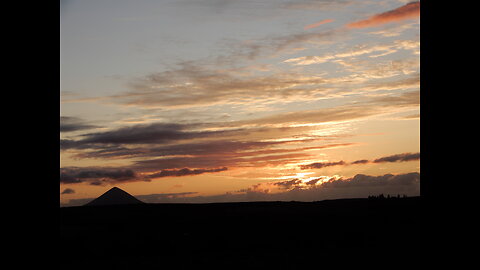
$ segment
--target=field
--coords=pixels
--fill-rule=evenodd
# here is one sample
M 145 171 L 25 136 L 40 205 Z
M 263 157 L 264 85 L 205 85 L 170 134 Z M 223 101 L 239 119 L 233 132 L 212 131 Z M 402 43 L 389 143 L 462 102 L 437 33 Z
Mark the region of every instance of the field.
M 314 262 L 322 263 L 339 257 L 347 260 L 337 262 L 341 264 L 353 258 L 372 260 L 387 256 L 399 261 L 417 258 L 427 245 L 424 235 L 428 217 L 421 197 L 374 199 L 348 199 L 314 202 L 260 202 L 193 204 L 151 204 L 112 206 L 91 206 L 60 208 L 61 251 L 59 257 L 68 265 L 124 267 L 134 269 L 164 266 L 189 269 L 200 266 L 220 265 L 227 268 L 237 266 L 243 268 L 280 266 L 295 269 Z

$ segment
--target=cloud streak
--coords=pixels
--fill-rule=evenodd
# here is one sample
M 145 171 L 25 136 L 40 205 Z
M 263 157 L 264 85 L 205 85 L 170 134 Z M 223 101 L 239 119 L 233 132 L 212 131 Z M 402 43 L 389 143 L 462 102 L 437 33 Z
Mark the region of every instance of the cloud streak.
M 84 134 L 80 136 L 83 139 L 75 140 L 61 140 L 60 145 L 62 150 L 73 149 L 98 148 L 99 145 L 125 145 L 148 144 L 159 144 L 183 140 L 203 138 L 208 137 L 212 138 L 224 136 L 244 134 L 245 130 L 239 129 L 228 129 L 212 131 L 198 129 L 200 125 L 208 125 L 206 124 L 185 124 L 163 123 L 154 123 L 152 124 L 142 124 L 123 127 L 108 131 Z
M 306 165 L 303 165 L 299 167 L 303 170 L 308 169 L 318 169 L 326 167 L 341 165 L 345 165 L 346 163 L 343 161 L 339 161 L 337 162 L 324 162 L 314 163 Z
M 167 177 L 178 177 L 203 174 L 206 173 L 214 173 L 228 170 L 227 167 L 208 169 L 210 168 L 203 168 L 193 169 L 185 168 L 177 170 L 163 170 L 147 175 L 140 174 L 136 172 L 131 168 L 118 168 L 96 167 L 67 167 L 60 169 L 60 183 L 65 184 L 89 183 L 91 185 L 98 185 L 122 183 L 126 182 L 143 181 L 149 182 L 153 179 Z M 68 189 L 61 194 L 69 194 Z
M 85 121 L 79 118 L 75 117 L 60 116 L 60 132 L 72 132 L 82 130 L 97 128 L 98 126 L 85 123 Z
M 88 182 L 93 185 L 99 185 L 104 182 L 108 183 L 121 182 L 125 182 L 134 181 L 138 179 L 138 175 L 134 171 L 130 169 L 109 168 L 103 167 L 69 167 L 65 168 L 60 168 L 60 183 L 67 184 L 74 184 L 79 183 Z
M 416 2 L 412 2 L 398 8 L 382 13 L 374 15 L 369 18 L 351 23 L 347 24 L 347 28 L 364 28 L 373 27 L 393 22 L 403 21 L 404 20 L 418 17 L 420 14 L 420 2 L 418 1 Z
M 384 157 L 377 159 L 374 160 L 373 163 L 394 162 L 403 162 L 408 161 L 419 160 L 420 158 L 420 153 L 404 153 L 402 154 L 393 155 L 385 157 Z
M 212 169 L 196 169 L 192 170 L 187 168 L 185 168 L 178 170 L 163 170 L 158 173 L 155 173 L 147 176 L 152 179 L 154 178 L 169 177 L 173 176 L 177 177 L 184 176 L 193 175 L 197 175 L 205 173 L 220 172 L 228 170 L 227 166 L 222 168 Z
M 311 169 L 318 169 L 331 166 L 344 165 L 353 165 L 373 163 L 383 163 L 402 162 L 406 162 L 411 161 L 420 160 L 420 152 L 416 153 L 405 153 L 388 156 L 379 158 L 372 161 L 366 160 L 367 159 L 358 160 L 348 163 L 343 161 L 333 162 L 320 162 L 304 165 L 299 166 L 302 170 Z
M 304 30 L 306 30 L 318 27 L 324 24 L 330 23 L 334 21 L 333 19 L 324 19 L 326 20 L 319 21 L 319 22 L 307 25 L 304 28 Z

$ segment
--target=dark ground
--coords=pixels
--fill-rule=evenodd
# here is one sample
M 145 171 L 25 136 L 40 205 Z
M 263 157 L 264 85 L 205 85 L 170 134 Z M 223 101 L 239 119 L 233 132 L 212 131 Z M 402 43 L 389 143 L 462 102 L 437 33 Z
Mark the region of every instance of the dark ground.
M 189 204 L 154 204 L 115 206 L 93 206 L 60 208 L 61 241 L 59 257 L 65 265 L 74 266 L 101 267 L 139 269 L 149 268 L 188 269 L 206 266 L 221 266 L 226 269 L 237 268 L 249 269 L 253 267 L 266 269 L 279 268 L 299 269 L 312 264 L 322 265 L 328 261 L 336 264 L 353 263 L 357 260 L 376 261 L 380 258 L 389 258 L 390 263 L 407 262 L 421 258 L 431 245 L 429 213 L 420 197 L 385 199 L 349 199 L 314 202 L 268 202 Z

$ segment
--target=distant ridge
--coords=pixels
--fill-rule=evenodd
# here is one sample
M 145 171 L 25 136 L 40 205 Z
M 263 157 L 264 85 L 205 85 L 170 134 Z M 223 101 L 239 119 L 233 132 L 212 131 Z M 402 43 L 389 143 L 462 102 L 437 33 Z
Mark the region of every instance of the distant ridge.
M 137 204 L 141 204 L 145 203 L 141 201 L 136 198 L 123 190 L 117 187 L 114 187 L 109 190 L 97 198 L 86 204 L 84 205 L 86 206 L 109 205 L 123 205 Z

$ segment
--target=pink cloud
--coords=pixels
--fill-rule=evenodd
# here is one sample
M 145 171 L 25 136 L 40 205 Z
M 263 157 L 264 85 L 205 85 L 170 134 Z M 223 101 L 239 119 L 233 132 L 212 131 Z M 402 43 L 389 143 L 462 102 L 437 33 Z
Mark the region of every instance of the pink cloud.
M 420 1 L 416 2 L 412 2 L 398 8 L 382 13 L 374 15 L 367 19 L 351 23 L 346 26 L 349 28 L 363 28 L 372 27 L 392 22 L 395 22 L 417 17 L 420 15 Z
M 324 24 L 329 23 L 335 21 L 332 19 L 327 19 L 323 20 L 319 22 L 305 26 L 304 29 L 305 30 L 306 30 L 317 27 Z

